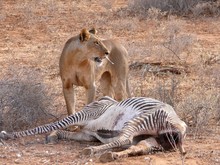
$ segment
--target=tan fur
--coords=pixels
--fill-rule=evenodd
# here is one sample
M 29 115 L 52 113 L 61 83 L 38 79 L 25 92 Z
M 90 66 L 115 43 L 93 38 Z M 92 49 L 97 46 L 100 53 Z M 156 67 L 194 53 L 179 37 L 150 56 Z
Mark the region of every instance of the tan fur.
M 95 35 L 96 31 L 94 28 L 90 32 L 85 29 L 83 29 L 79 35 L 71 38 L 67 41 L 63 49 L 60 59 L 60 75 L 62 80 L 64 97 L 66 102 L 68 115 L 75 113 L 75 104 L 76 100 L 73 85 L 78 86 L 82 86 L 86 89 L 87 99 L 87 103 L 94 101 L 96 88 L 95 83 L 96 80 L 100 80 L 101 88 L 103 94 L 113 97 L 114 96 L 116 100 L 121 100 L 126 98 L 130 96 L 130 92 L 128 86 L 127 78 L 128 72 L 128 65 L 127 52 L 125 48 L 115 40 L 101 40 Z M 98 67 L 94 59 L 95 57 L 99 57 L 102 61 L 102 65 Z M 108 61 L 104 56 L 109 53 L 108 57 L 114 64 Z

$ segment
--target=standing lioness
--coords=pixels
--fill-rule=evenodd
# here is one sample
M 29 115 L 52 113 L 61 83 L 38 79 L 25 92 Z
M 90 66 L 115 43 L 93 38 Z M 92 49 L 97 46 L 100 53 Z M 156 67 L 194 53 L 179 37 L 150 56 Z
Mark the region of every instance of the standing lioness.
M 128 67 L 127 52 L 125 48 L 115 40 L 101 40 L 95 35 L 96 31 L 95 29 L 88 31 L 85 29 L 83 29 L 80 34 L 76 36 L 69 39 L 66 43 L 63 49 L 60 59 L 60 73 L 62 81 L 63 86 L 63 90 L 64 96 L 66 103 L 68 115 L 75 113 L 75 94 L 74 90 L 73 85 L 85 87 L 87 96 L 87 103 L 94 101 L 96 88 L 95 85 L 95 80 L 100 80 L 100 84 L 103 94 L 113 97 L 118 100 L 122 100 L 131 95 L 128 86 L 128 82 L 127 78 L 128 72 Z

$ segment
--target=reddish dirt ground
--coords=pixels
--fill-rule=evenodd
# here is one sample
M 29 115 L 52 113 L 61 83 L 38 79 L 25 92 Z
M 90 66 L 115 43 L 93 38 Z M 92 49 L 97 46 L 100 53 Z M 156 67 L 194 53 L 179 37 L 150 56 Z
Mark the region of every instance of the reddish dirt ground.
M 151 56 L 144 58 L 138 53 L 147 53 L 150 47 L 145 46 L 148 37 L 151 36 L 154 42 L 160 42 L 162 35 L 161 33 L 155 33 L 155 29 L 163 29 L 163 26 L 171 21 L 179 22 L 181 29 L 181 33 L 195 36 L 198 43 L 193 50 L 201 49 L 199 52 L 205 51 L 220 55 L 220 21 L 219 17 L 193 19 L 173 17 L 175 19 L 157 21 L 153 20 L 146 20 L 142 18 L 124 18 L 119 9 L 126 6 L 127 0 L 101 2 L 93 0 L 91 1 L 87 0 L 82 2 L 78 1 L 67 1 L 61 0 L 57 1 L 49 0 L 51 1 L 41 0 L 43 1 L 19 0 L 17 1 L 9 0 L 0 2 L 0 72 L 0 78 L 10 78 L 12 75 L 11 70 L 18 68 L 31 68 L 43 74 L 43 82 L 55 91 L 56 100 L 53 103 L 57 113 L 65 114 L 65 107 L 61 87 L 61 82 L 59 77 L 58 64 L 60 54 L 65 41 L 72 36 L 78 34 L 81 29 L 85 27 L 89 28 L 94 26 L 98 28 L 102 37 L 113 37 L 121 40 L 130 53 L 136 53 L 131 56 L 130 64 L 136 61 L 152 61 L 161 59 Z M 68 141 L 61 141 L 57 144 L 44 144 L 44 135 L 39 135 L 32 137 L 28 137 L 15 140 L 4 141 L 0 142 L 0 165 L 23 164 L 102 164 L 98 159 L 99 154 L 92 157 L 86 157 L 81 154 L 82 149 L 91 145 L 98 145 L 98 143 L 92 143 Z M 198 138 L 188 135 L 184 144 L 187 154 L 183 162 L 187 165 L 201 165 L 220 164 L 220 128 L 214 125 L 209 133 Z M 115 162 L 105 163 L 111 165 L 115 164 L 120 165 L 133 164 L 144 165 L 148 164 L 159 165 L 165 164 L 174 165 L 182 164 L 181 155 L 177 152 L 172 152 L 164 153 L 160 152 L 150 155 L 135 156 L 114 161 Z M 136 91 L 136 80 L 142 81 L 142 71 L 130 70 L 130 80 L 133 94 L 142 95 Z M 188 89 L 191 89 L 189 82 L 194 81 L 198 75 L 191 73 L 187 80 L 182 85 L 181 92 L 186 93 Z M 150 77 L 148 82 L 142 82 L 141 87 L 145 86 L 148 89 L 154 86 L 150 83 L 156 79 Z M 83 92 L 81 97 L 78 96 L 77 108 L 80 109 L 85 101 Z M 190 56 L 189 60 L 187 65 L 196 63 L 197 56 Z M 219 65 L 212 65 L 216 68 L 216 72 L 219 74 Z M 138 50 L 134 51 L 137 47 Z
M 33 137 L 24 138 L 14 141 L 8 141 L 3 145 L 1 145 L 1 154 L 0 156 L 1 164 L 65 164 L 102 164 L 98 159 L 99 155 L 91 157 L 87 157 L 80 154 L 83 148 L 92 145 L 98 145 L 99 143 L 76 142 L 70 141 L 61 141 L 57 144 L 44 144 L 44 136 L 37 136 Z M 184 145 L 187 152 L 187 154 L 184 160 L 184 164 L 191 165 L 198 165 L 219 164 L 220 152 L 220 143 L 219 138 L 209 138 L 193 139 L 189 137 L 186 140 Z M 161 164 L 182 165 L 182 160 L 180 154 L 177 152 L 169 152 L 165 153 L 160 152 L 150 155 L 146 155 L 130 157 L 117 160 L 105 164 L 113 165 L 114 164 L 122 165 L 123 164 L 138 164 L 142 165 L 149 164 Z

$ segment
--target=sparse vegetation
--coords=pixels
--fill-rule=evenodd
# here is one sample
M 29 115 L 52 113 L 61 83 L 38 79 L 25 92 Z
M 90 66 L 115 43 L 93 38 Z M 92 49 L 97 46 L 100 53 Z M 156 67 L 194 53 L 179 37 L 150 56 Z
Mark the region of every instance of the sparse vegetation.
M 152 18 L 152 15 L 158 16 L 160 13 L 164 13 L 161 15 L 165 15 L 168 13 L 176 14 L 181 15 L 185 15 L 193 13 L 194 16 L 205 15 L 210 15 L 217 14 L 218 16 L 220 9 L 220 3 L 215 0 L 129 0 L 129 10 L 134 13 L 140 14 L 149 18 Z
M 156 98 L 174 106 L 178 113 L 189 126 L 187 145 L 189 152 L 185 164 L 219 164 L 219 155 L 220 113 L 220 60 L 219 56 L 220 52 L 220 28 L 220 0 L 130 0 L 114 1 L 108 0 L 104 2 L 95 0 L 76 1 L 44 0 L 37 1 L 27 0 L 19 1 L 0 1 L 0 31 L 1 35 L 0 42 L 0 130 L 20 130 L 55 120 L 66 112 L 62 91 L 62 85 L 59 77 L 58 64 L 61 51 L 67 39 L 77 34 L 80 29 L 94 27 L 98 28 L 98 35 L 103 38 L 117 38 L 126 47 L 129 53 L 130 63 L 129 79 L 132 92 L 132 96 L 143 96 Z M 76 159 L 76 155 L 86 144 L 79 144 L 75 141 L 72 147 L 69 143 L 61 143 L 52 148 L 47 148 L 51 155 L 39 150 L 40 146 L 34 146 L 35 150 L 30 148 L 31 154 L 25 152 L 28 145 L 23 145 L 20 150 L 24 151 L 21 158 L 16 156 L 12 157 L 26 163 L 41 158 L 37 163 L 42 164 L 46 163 L 61 164 L 65 162 L 78 164 L 93 163 L 81 157 Z M 13 155 L 11 148 L 6 146 L 0 149 L 0 161 L 16 164 L 9 155 Z M 84 105 L 85 93 L 81 88 L 77 88 L 77 111 Z M 172 153 L 173 160 L 159 155 L 167 164 L 176 164 L 180 156 Z M 143 161 L 138 158 L 125 159 L 120 164 L 128 164 L 134 160 L 144 164 L 148 163 L 146 157 L 141 157 Z M 153 162 L 149 155 L 149 164 Z M 97 91 L 99 97 L 103 94 Z M 210 144 L 209 146 L 203 145 L 205 143 Z
M 190 91 L 188 92 L 189 96 L 183 100 L 179 103 L 178 102 L 177 108 L 179 112 L 184 120 L 188 125 L 190 129 L 189 131 L 194 137 L 195 138 L 199 137 L 208 133 L 210 133 L 209 126 L 214 124 L 219 123 L 219 118 L 215 115 L 217 115 L 217 111 L 219 104 L 219 100 L 220 96 L 219 92 L 212 89 L 205 89 L 205 87 L 197 87 L 194 91 Z M 205 90 L 205 95 L 204 92 L 204 88 Z
M 161 24 L 151 31 L 148 37 L 146 49 L 149 51 L 147 55 L 144 53 L 138 53 L 143 57 L 142 62 L 135 62 L 130 65 L 131 70 L 138 70 L 142 80 L 134 88 L 134 96 L 148 96 L 156 98 L 165 102 L 175 107 L 179 112 L 188 124 L 190 129 L 190 133 L 196 138 L 206 134 L 209 130 L 209 127 L 213 122 L 219 124 L 219 118 L 217 114 L 219 104 L 219 95 L 216 91 L 219 91 L 219 78 L 217 66 L 219 67 L 219 56 L 214 52 L 210 52 L 200 47 L 197 52 L 193 47 L 198 47 L 198 40 L 195 35 L 187 34 L 182 32 L 185 22 L 181 22 L 172 20 L 165 24 Z M 202 91 L 207 91 L 205 95 L 201 95 Z M 189 79 L 190 75 L 194 77 L 194 80 Z M 188 90 L 184 90 L 184 86 L 187 86 Z M 143 60 L 146 57 L 151 60 Z
M 1 130 L 5 130 L 14 131 L 22 129 L 20 128 L 26 129 L 31 127 L 29 126 L 36 126 L 45 122 L 46 121 L 51 121 L 51 119 L 58 119 L 52 114 L 56 112 L 51 108 L 53 107 L 52 103 L 53 97 L 48 95 L 50 89 L 46 85 L 42 83 L 42 78 L 40 72 L 34 69 L 22 68 L 11 68 L 11 70 L 8 70 L 8 74 L 12 76 L 2 79 L 0 79 L 0 100 L 1 102 L 0 107 L 0 111 L 1 121 L 0 126 Z

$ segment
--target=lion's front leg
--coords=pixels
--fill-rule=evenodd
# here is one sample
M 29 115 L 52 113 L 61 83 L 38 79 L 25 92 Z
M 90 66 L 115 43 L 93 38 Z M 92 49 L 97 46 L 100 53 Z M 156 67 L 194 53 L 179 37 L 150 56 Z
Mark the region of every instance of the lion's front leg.
M 71 115 L 75 113 L 75 103 L 76 101 L 75 94 L 73 86 L 73 85 L 74 84 L 69 81 L 63 81 L 63 92 L 67 108 L 68 115 Z

